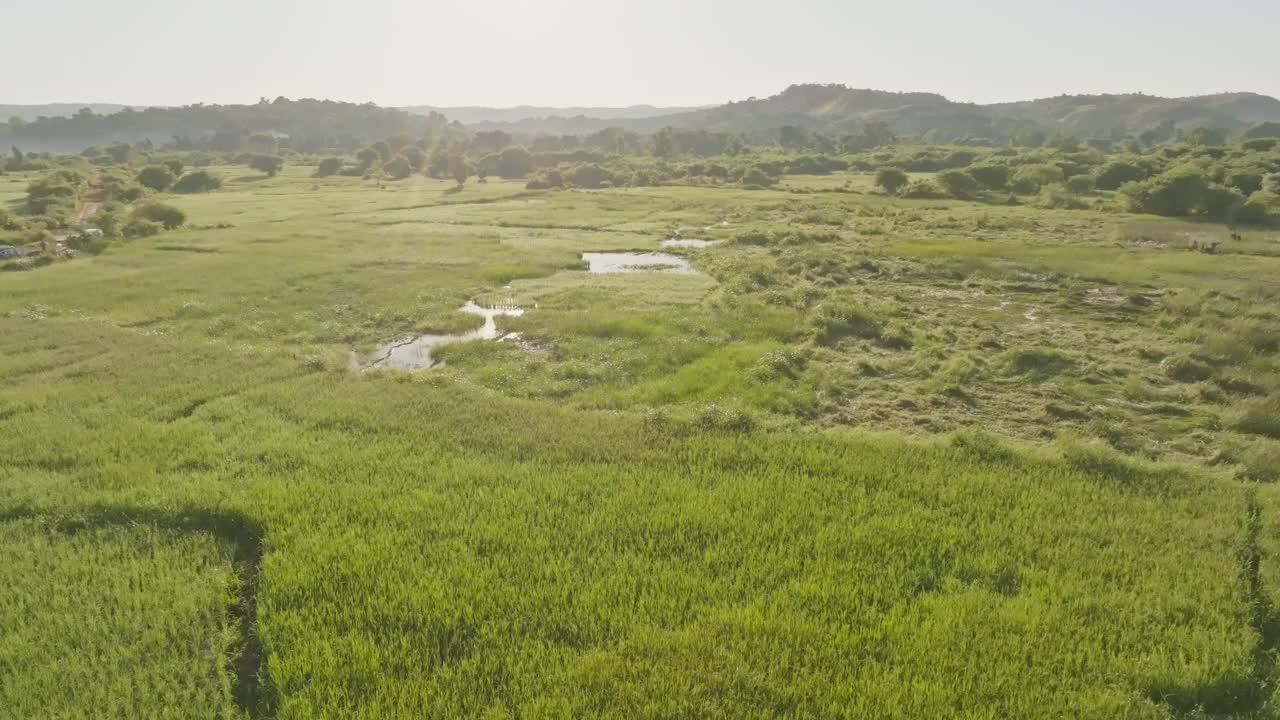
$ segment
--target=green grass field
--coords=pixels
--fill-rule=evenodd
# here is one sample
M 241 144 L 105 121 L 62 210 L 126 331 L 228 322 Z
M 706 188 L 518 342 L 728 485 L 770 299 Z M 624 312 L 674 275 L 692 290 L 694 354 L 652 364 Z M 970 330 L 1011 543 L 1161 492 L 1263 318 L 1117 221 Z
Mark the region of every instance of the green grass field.
M 425 177 L 379 187 L 355 178 L 311 179 L 305 167 L 266 180 L 224 166 L 222 191 L 164 198 L 187 212 L 189 227 L 29 271 L 0 273 L 0 717 L 487 718 L 1280 718 L 1276 663 L 1280 582 L 1280 452 L 1280 234 L 1255 231 L 1233 245 L 1222 226 L 1104 213 L 893 199 L 871 192 L 825 192 L 809 178 L 789 178 L 774 192 L 701 187 L 529 192 L 519 183 L 451 186 Z M 418 373 L 351 370 L 351 357 L 408 333 L 468 331 L 482 318 L 457 311 L 466 301 L 519 304 L 526 314 L 496 321 L 520 341 L 458 343 L 441 349 L 445 366 Z M 699 273 L 587 274 L 582 251 L 654 250 L 676 230 L 724 243 L 684 253 Z M 1225 251 L 1209 256 L 1186 248 L 1200 236 L 1223 236 Z

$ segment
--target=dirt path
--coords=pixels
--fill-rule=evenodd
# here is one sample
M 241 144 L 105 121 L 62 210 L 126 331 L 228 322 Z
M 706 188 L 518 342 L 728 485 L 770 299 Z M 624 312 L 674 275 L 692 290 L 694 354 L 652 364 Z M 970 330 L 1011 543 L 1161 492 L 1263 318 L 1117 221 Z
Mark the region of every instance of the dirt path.
M 75 221 L 75 225 L 79 226 L 84 224 L 100 212 L 103 204 L 103 190 L 100 178 L 95 176 L 90 182 L 88 191 L 81 202 Z

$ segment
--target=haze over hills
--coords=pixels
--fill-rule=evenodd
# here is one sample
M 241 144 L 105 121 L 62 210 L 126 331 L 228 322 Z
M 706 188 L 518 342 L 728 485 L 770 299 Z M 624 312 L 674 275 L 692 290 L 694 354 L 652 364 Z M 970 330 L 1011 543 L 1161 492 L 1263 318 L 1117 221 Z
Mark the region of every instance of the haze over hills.
M 101 103 L 53 103 L 34 105 L 0 105 L 0 123 L 15 117 L 27 122 L 35 121 L 40 117 L 68 117 L 78 112 L 83 108 L 88 107 L 96 114 L 113 114 L 131 106 L 121 104 Z
M 349 151 L 396 133 L 420 134 L 450 121 L 461 122 L 473 130 L 501 129 L 518 136 L 592 133 L 611 126 L 648 134 L 666 127 L 765 136 L 784 126 L 795 126 L 839 136 L 877 120 L 888 124 L 898 135 L 940 142 L 963 140 L 998 143 L 1038 144 L 1039 139 L 1056 135 L 1115 138 L 1136 135 L 1160 126 L 1190 129 L 1205 126 L 1237 131 L 1264 121 L 1280 122 L 1280 100 L 1255 93 L 1231 93 L 1185 98 L 1164 98 L 1141 94 L 1063 96 L 1020 102 L 985 105 L 957 102 L 935 93 L 886 91 L 813 84 L 792 86 L 776 95 L 696 109 L 635 106 L 624 108 L 434 108 L 425 105 L 402 109 L 339 102 L 283 99 L 249 105 L 206 105 L 84 114 L 73 104 L 18 107 L 46 118 L 0 124 L 0 145 L 15 145 L 28 150 L 78 151 L 88 146 L 117 142 L 171 143 L 176 138 L 206 138 L 218 133 L 264 133 L 295 138 L 294 149 L 310 147 Z M 70 117 L 51 116 L 56 109 L 65 109 Z
M 400 109 L 419 114 L 439 113 L 454 121 L 467 125 L 497 123 L 517 123 L 528 120 L 537 120 L 555 117 L 563 118 L 582 117 L 604 120 L 627 119 L 642 119 L 690 112 L 703 108 L 697 107 L 659 107 L 641 104 L 624 107 L 549 107 L 525 105 L 501 108 L 476 106 L 454 107 L 444 107 L 427 105 L 409 106 Z
M 1182 128 L 1207 126 L 1238 130 L 1263 121 L 1280 121 L 1280 99 L 1252 93 L 1232 93 L 1186 98 L 1164 98 L 1141 94 L 1061 96 L 1021 102 L 984 105 L 952 101 L 939 94 L 855 89 L 839 85 L 793 85 L 775 96 L 755 98 L 714 107 L 643 118 L 605 120 L 601 119 L 557 117 L 506 124 L 502 129 L 527 133 L 550 132 L 593 132 L 612 125 L 647 133 L 666 127 L 748 133 L 791 125 L 837 134 L 853 130 L 871 121 L 886 121 L 901 135 L 923 135 L 934 131 L 942 140 L 969 137 L 997 139 L 1028 132 L 1085 136 L 1117 133 L 1136 134 L 1167 122 Z M 490 122 L 486 127 L 501 127 Z

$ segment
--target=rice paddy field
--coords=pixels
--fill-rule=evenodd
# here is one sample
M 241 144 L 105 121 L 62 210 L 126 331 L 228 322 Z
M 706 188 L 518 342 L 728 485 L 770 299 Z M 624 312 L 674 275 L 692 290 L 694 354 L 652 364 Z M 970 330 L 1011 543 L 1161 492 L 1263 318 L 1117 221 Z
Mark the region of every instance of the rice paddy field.
M 354 178 L 313 179 L 303 166 L 266 180 L 226 167 L 222 191 L 164 198 L 187 212 L 188 226 L 26 272 L 0 272 L 0 717 L 11 718 L 1100 718 L 1280 718 L 1276 656 L 1280 630 L 1280 292 L 1280 233 L 1253 229 L 1232 241 L 1225 226 L 1111 213 L 885 198 L 864 175 L 790 178 L 770 192 L 700 186 L 545 192 L 497 181 L 464 188 L 421 177 L 384 186 Z M 429 370 L 368 369 L 381 351 L 426 335 L 451 338 L 430 348 Z M 590 273 L 583 252 L 670 253 L 607 273 Z M 496 317 L 489 337 L 467 302 L 523 311 Z M 16 203 L 28 177 L 0 177 L 0 202 Z M 664 249 L 673 236 L 718 242 Z M 1220 240 L 1212 256 L 1190 246 Z

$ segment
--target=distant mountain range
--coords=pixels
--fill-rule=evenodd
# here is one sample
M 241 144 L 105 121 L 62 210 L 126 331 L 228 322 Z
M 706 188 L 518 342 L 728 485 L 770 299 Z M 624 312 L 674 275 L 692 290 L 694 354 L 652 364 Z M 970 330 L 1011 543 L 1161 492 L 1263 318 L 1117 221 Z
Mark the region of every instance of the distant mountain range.
M 499 123 L 491 117 L 481 123 L 482 127 L 526 134 L 549 133 L 588 133 L 612 126 L 648 133 L 669 126 L 681 129 L 753 133 L 791 125 L 838 134 L 855 130 L 870 121 L 887 121 L 899 134 L 919 136 L 932 132 L 941 140 L 968 137 L 1006 138 L 1033 132 L 1084 137 L 1139 133 L 1167 122 L 1182 128 L 1207 126 L 1238 130 L 1262 121 L 1280 121 L 1280 100 L 1255 93 L 1234 93 L 1182 98 L 1165 98 L 1141 94 L 1064 96 L 1020 102 L 985 105 L 955 102 L 939 94 L 855 89 L 839 85 L 793 85 L 775 96 L 665 114 L 604 118 L 577 116 L 541 109 L 549 115 Z
M 176 136 L 199 138 L 215 133 L 267 133 L 311 140 L 307 146 L 346 149 L 400 132 L 410 134 L 444 126 L 444 117 L 477 130 L 500 129 L 522 136 L 545 134 L 588 134 L 611 126 L 648 134 L 669 126 L 679 129 L 716 131 L 767 137 L 782 126 L 797 126 L 838 136 L 876 120 L 886 122 L 900 135 L 943 141 L 970 138 L 1021 142 L 1035 136 L 1069 135 L 1081 138 L 1133 136 L 1162 125 L 1186 129 L 1205 126 L 1237 130 L 1265 121 L 1280 122 L 1280 100 L 1255 93 L 1231 93 L 1183 98 L 1164 98 L 1141 94 L 1064 96 L 1020 102 L 984 105 L 956 102 L 934 93 L 885 91 L 812 84 L 791 86 L 777 95 L 702 108 L 664 108 L 642 105 L 623 108 L 559 108 L 527 106 L 508 108 L 414 106 L 409 108 L 380 108 L 373 105 L 286 99 L 252 105 L 202 105 L 134 111 L 119 105 L 70 103 L 34 106 L 0 105 L 0 147 L 14 143 L 26 149 L 76 151 L 90 145 L 122 141 L 168 143 Z M 93 110 L 91 115 L 78 114 L 82 106 Z M 2 122 L 7 117 L 20 117 L 20 122 Z

